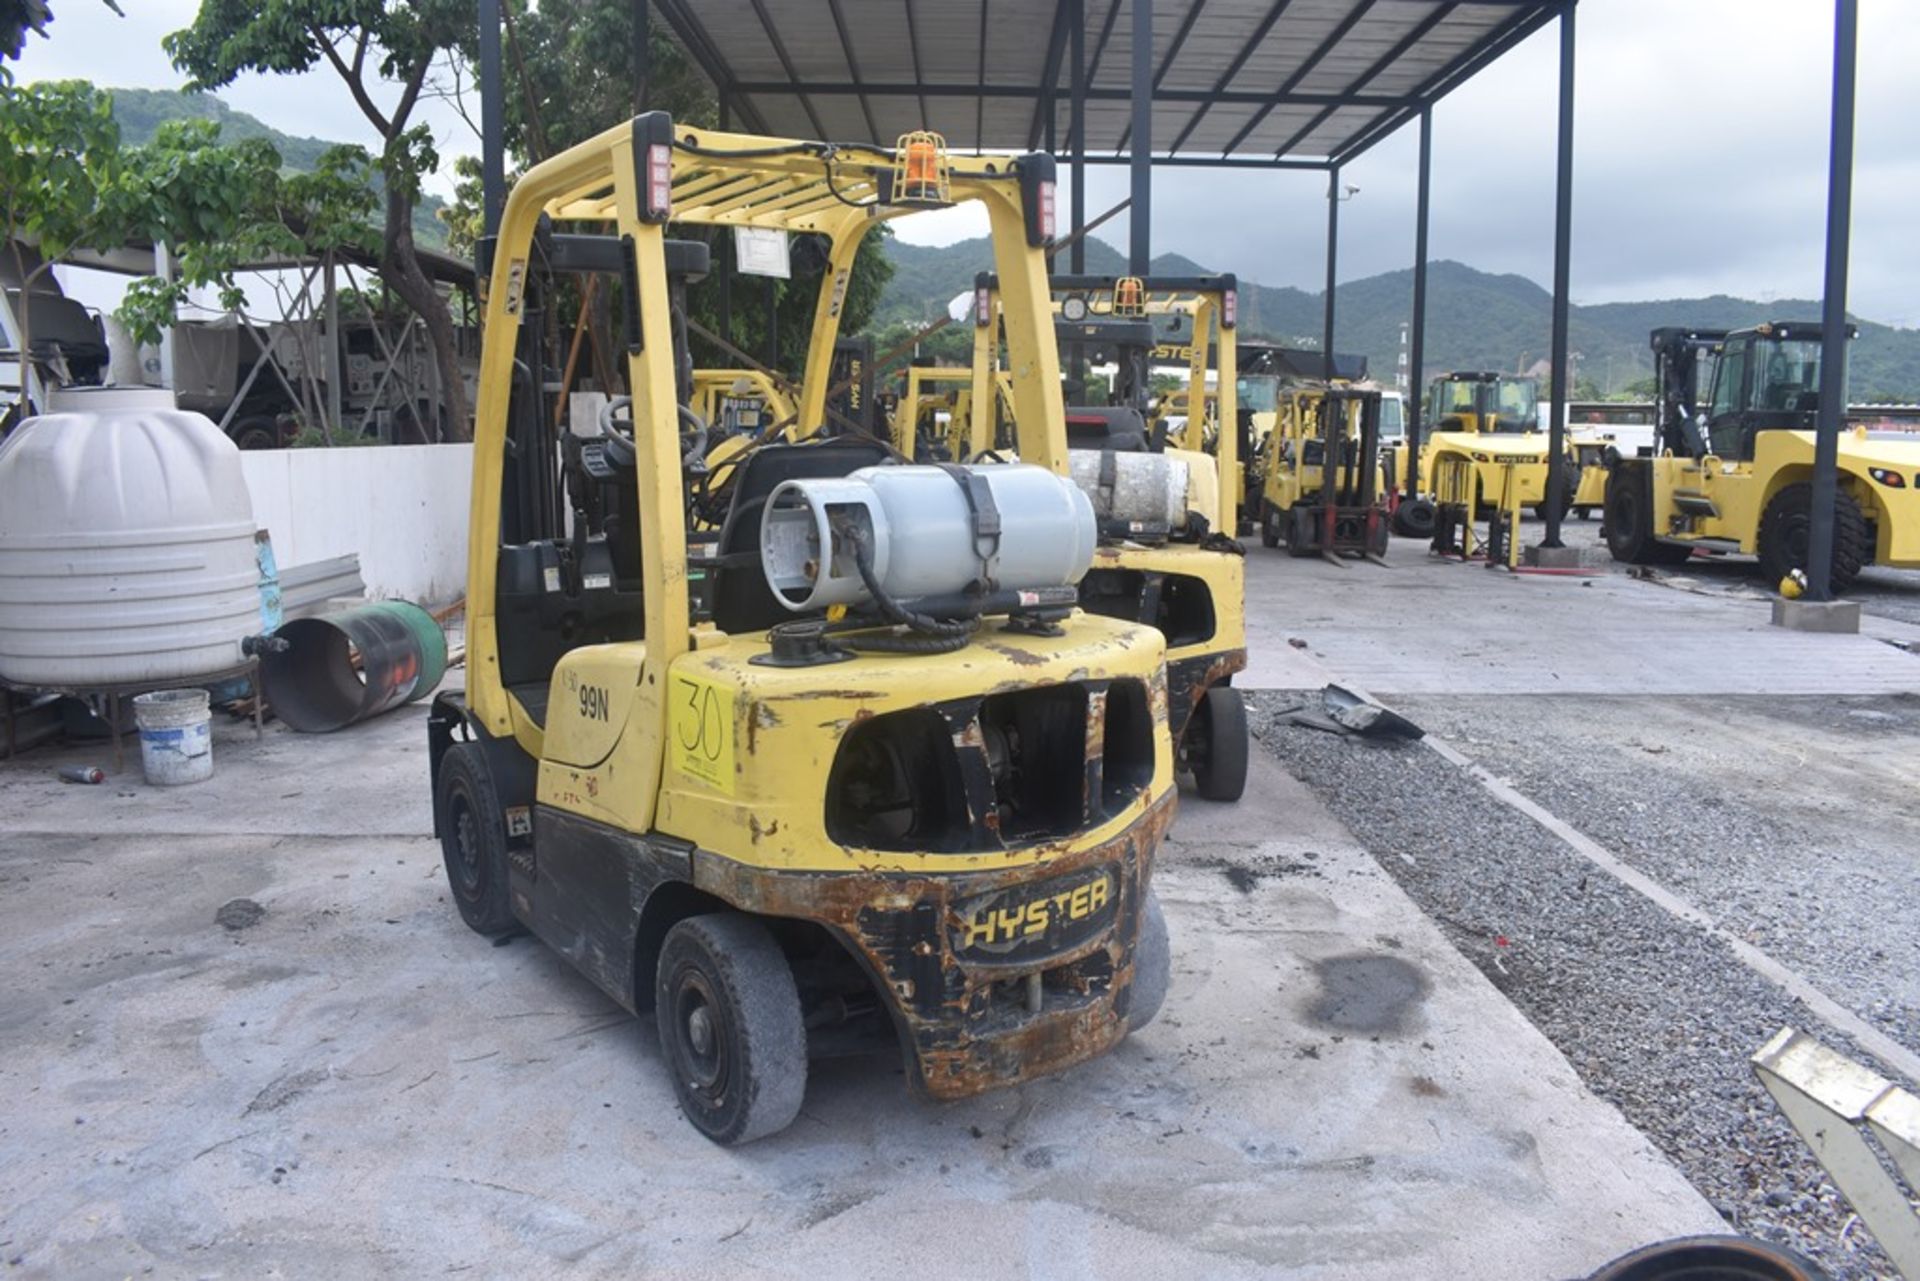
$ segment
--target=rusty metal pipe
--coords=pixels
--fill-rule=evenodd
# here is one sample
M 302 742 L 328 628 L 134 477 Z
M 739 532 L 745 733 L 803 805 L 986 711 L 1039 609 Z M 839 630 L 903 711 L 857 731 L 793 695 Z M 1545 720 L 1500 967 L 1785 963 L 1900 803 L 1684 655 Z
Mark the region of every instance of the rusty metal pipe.
M 422 697 L 438 686 L 447 666 L 447 646 L 442 628 L 426 610 L 403 600 L 375 603 L 286 623 L 274 635 L 287 646 L 261 656 L 261 674 L 265 698 L 275 713 L 296 732 L 329 733 Z

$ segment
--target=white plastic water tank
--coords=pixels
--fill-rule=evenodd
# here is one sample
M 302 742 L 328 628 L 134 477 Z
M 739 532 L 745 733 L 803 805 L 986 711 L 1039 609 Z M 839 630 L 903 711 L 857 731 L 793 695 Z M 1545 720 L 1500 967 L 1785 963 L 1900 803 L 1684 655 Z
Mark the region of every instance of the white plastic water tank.
M 236 446 L 205 416 L 174 409 L 170 392 L 150 389 L 86 388 L 57 393 L 48 413 L 25 421 L 0 444 L 0 680 L 19 685 L 87 687 L 170 680 L 217 672 L 243 661 L 239 642 L 260 627 L 254 518 Z

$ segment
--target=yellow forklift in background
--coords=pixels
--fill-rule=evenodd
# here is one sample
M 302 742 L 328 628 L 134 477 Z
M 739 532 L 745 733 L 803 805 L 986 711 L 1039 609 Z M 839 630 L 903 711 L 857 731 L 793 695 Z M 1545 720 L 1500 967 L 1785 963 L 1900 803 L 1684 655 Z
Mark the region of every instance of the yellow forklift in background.
M 975 415 L 976 380 L 972 369 L 912 364 L 905 372 L 903 387 L 888 423 L 894 448 L 915 461 L 970 461 L 995 448 L 1011 448 L 1012 379 L 1006 371 L 995 371 L 989 382 L 991 413 Z
M 483 935 L 532 932 L 625 1008 L 654 1017 L 664 1066 L 687 1120 L 716 1143 L 740 1143 L 783 1129 L 799 1112 L 811 1058 L 897 1044 L 911 1085 L 938 1099 L 959 1098 L 1062 1070 L 1108 1049 L 1155 1014 L 1169 978 L 1165 925 L 1151 892 L 1152 863 L 1176 803 L 1161 634 L 1075 608 L 1097 536 L 1091 503 L 1071 481 L 1042 250 L 1052 236 L 1052 158 L 952 157 L 935 135 L 910 135 L 894 148 L 792 141 L 678 127 L 654 112 L 535 165 L 515 185 L 479 266 L 491 281 L 477 407 L 470 515 L 466 690 L 436 696 L 428 730 L 435 826 L 459 914 Z M 966 201 L 986 208 L 1002 289 L 1023 465 L 939 468 L 898 464 L 884 440 L 821 431 L 842 290 L 867 233 L 882 220 Z M 668 231 L 740 224 L 825 237 L 829 262 L 807 341 L 798 443 L 761 443 L 734 469 L 716 550 L 697 564 L 688 549 L 690 494 L 708 427 L 693 410 L 684 289 L 707 268 L 707 246 Z M 617 281 L 630 409 L 564 469 L 557 466 L 542 315 L 570 272 Z
M 1320 556 L 1338 565 L 1348 555 L 1381 562 L 1388 547 L 1389 518 L 1379 454 L 1383 398 L 1381 390 L 1341 384 L 1314 387 L 1298 386 L 1284 393 L 1274 427 L 1264 436 L 1259 520 L 1262 544 L 1270 549 L 1284 544 L 1292 557 Z
M 1698 550 L 1755 555 L 1763 578 L 1772 586 L 1808 566 L 1813 454 L 1822 371 L 1822 328 L 1817 324 L 1773 322 L 1733 332 L 1672 327 L 1652 331 L 1656 386 L 1656 440 L 1636 457 L 1617 459 L 1605 489 L 1606 536 L 1613 559 L 1636 564 L 1679 564 Z M 1838 449 L 1830 586 L 1843 591 L 1867 565 L 1920 566 L 1920 443 L 1870 439 L 1863 428 L 1842 428 Z
M 1195 277 L 1054 276 L 1051 280 L 1059 341 L 1115 365 L 1107 404 L 1073 404 L 1065 410 L 1072 475 L 1094 502 L 1102 533 L 1094 566 L 1080 583 L 1080 605 L 1090 612 L 1154 625 L 1166 636 L 1170 724 L 1182 768 L 1191 773 L 1198 794 L 1212 800 L 1237 800 L 1244 792 L 1250 742 L 1244 701 L 1230 680 L 1246 666 L 1244 547 L 1232 536 L 1239 526 L 1238 493 L 1220 478 L 1238 475 L 1237 432 L 1206 432 L 1205 415 L 1188 414 L 1176 430 L 1168 416 L 1155 414 L 1150 380 L 1154 355 L 1171 337 L 1188 350 L 1181 405 L 1213 403 L 1217 422 L 1235 422 L 1237 283 L 1231 274 Z M 1001 291 L 994 276 L 983 273 L 976 281 L 976 311 Z M 1007 366 L 1018 367 L 1010 346 Z
M 1511 506 L 1528 507 L 1544 520 L 1551 436 L 1539 426 L 1538 384 L 1532 377 L 1486 372 L 1455 371 L 1435 378 L 1430 385 L 1423 420 L 1432 430 L 1424 431 L 1415 489 L 1422 497 L 1434 493 L 1436 460 L 1444 458 L 1471 471 L 1479 492 L 1476 502 L 1503 509 Z M 1396 521 L 1402 533 L 1419 534 L 1432 528 L 1432 505 L 1418 502 L 1403 505 Z M 1558 464 L 1563 468 L 1565 504 L 1569 510 L 1580 490 L 1577 466 L 1570 451 Z M 1394 450 L 1391 476 L 1407 476 L 1409 448 L 1404 443 Z M 1515 494 L 1505 492 L 1509 486 L 1518 487 Z

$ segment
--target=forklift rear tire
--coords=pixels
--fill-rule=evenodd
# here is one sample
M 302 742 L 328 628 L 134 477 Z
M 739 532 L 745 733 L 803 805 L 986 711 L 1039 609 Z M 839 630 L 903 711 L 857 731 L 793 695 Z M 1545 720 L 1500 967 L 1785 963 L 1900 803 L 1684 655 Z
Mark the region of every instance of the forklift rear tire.
M 1204 798 L 1217 801 L 1237 801 L 1243 794 L 1247 777 L 1250 739 L 1245 704 L 1239 691 L 1227 685 L 1216 685 L 1207 691 L 1196 708 L 1187 731 L 1190 743 L 1200 750 L 1188 752 L 1197 792 Z
M 657 967 L 655 1011 L 663 1058 L 685 1117 L 712 1141 L 725 1146 L 743 1144 L 785 1130 L 796 1117 L 803 1102 L 807 1075 L 807 1043 L 800 1002 L 791 968 L 767 926 L 746 913 L 725 912 L 682 919 L 666 934 Z
M 1263 502 L 1260 524 L 1261 541 L 1264 547 L 1271 549 L 1279 547 L 1282 538 L 1282 532 L 1279 512 L 1272 504 Z
M 476 743 L 453 743 L 441 761 L 436 789 L 439 829 L 449 886 L 461 917 L 470 928 L 483 935 L 498 936 L 516 927 L 510 904 L 505 819 L 481 746 Z
M 1134 974 L 1128 1014 L 1129 1033 L 1138 1032 L 1154 1020 L 1161 1008 L 1170 985 L 1171 965 L 1168 929 L 1155 893 L 1150 887 L 1146 894 L 1134 956 Z
M 1761 573 L 1769 586 L 1779 583 L 1792 569 L 1808 569 L 1812 498 L 1810 484 L 1804 482 L 1784 487 L 1768 504 L 1762 516 L 1758 533 L 1758 553 Z M 1864 516 L 1854 498 L 1842 489 L 1835 492 L 1830 587 L 1836 593 L 1851 585 L 1870 558 L 1872 546 Z
M 1606 488 L 1603 521 L 1605 538 L 1611 558 L 1618 562 L 1640 565 L 1679 565 L 1691 558 L 1692 548 L 1683 544 L 1664 543 L 1655 537 L 1652 528 L 1652 477 L 1644 471 L 1616 470 L 1609 477 Z

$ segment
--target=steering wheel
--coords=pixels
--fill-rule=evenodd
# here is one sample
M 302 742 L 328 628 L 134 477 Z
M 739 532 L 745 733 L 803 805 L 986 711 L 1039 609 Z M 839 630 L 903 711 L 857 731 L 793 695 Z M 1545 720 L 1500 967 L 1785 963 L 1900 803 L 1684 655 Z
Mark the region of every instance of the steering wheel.
M 608 443 L 609 451 L 621 465 L 632 465 L 637 454 L 632 425 L 632 397 L 623 395 L 610 397 L 600 410 L 598 424 L 602 436 Z M 703 467 L 709 433 L 708 423 L 686 405 L 676 405 L 677 415 L 681 426 L 680 441 L 682 449 L 681 461 L 683 469 L 696 470 Z M 618 415 L 621 410 L 627 411 L 624 419 Z

